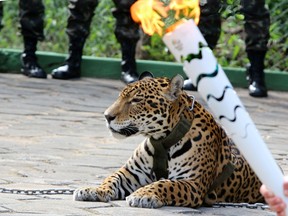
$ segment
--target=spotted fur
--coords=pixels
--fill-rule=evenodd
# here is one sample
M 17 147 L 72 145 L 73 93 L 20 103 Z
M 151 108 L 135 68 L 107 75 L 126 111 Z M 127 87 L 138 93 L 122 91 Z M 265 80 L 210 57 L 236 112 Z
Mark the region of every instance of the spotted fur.
M 116 137 L 127 137 L 137 134 L 141 134 L 147 137 L 137 148 L 124 166 L 103 181 L 99 187 L 79 188 L 74 193 L 74 199 L 80 201 L 101 201 L 105 202 L 118 199 L 126 199 L 129 205 L 137 207 L 158 208 L 165 205 L 178 206 L 198 207 L 216 202 L 245 202 L 252 203 L 264 201 L 259 191 L 261 183 L 241 154 L 229 138 L 223 128 L 216 122 L 211 114 L 199 103 L 195 101 L 193 109 L 191 112 L 192 100 L 182 88 L 184 79 L 179 75 L 171 79 L 165 78 L 153 78 L 149 76 L 129 85 L 120 93 L 119 97 L 105 112 L 108 127 Z M 157 180 L 152 168 L 154 151 L 150 138 L 157 140 L 164 138 L 171 132 L 179 120 L 181 115 L 192 121 L 191 127 L 184 137 L 168 150 L 168 178 Z M 232 174 L 212 191 L 209 190 L 215 180 L 223 171 L 224 166 L 231 162 L 235 168 Z

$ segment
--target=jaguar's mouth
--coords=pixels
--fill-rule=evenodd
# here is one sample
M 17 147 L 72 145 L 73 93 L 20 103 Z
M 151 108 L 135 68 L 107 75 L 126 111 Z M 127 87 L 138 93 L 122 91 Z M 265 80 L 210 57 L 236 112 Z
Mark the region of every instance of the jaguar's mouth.
M 132 125 L 130 125 L 124 128 L 122 128 L 118 130 L 116 130 L 111 127 L 109 127 L 110 131 L 114 134 L 123 135 L 121 136 L 127 137 L 137 134 L 139 131 L 140 130 L 136 127 Z

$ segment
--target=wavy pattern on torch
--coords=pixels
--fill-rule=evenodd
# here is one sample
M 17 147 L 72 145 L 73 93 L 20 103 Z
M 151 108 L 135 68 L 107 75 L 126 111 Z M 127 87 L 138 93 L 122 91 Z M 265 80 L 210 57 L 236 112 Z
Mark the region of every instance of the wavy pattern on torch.
M 241 136 L 241 138 L 246 139 L 248 136 L 248 127 L 252 124 L 248 123 L 245 125 L 245 132 L 244 136 Z M 235 135 L 237 133 L 233 133 L 230 135 L 231 137 Z
M 230 119 L 227 117 L 223 115 L 219 116 L 220 121 L 223 117 L 224 118 L 231 122 L 235 122 L 237 118 L 236 111 L 238 108 L 243 108 L 239 105 L 238 105 L 234 107 L 234 118 Z
M 241 138 L 246 139 L 248 136 L 248 126 L 252 125 L 249 123 L 248 122 L 245 126 L 245 135 Z
M 198 43 L 199 51 L 199 52 L 195 54 L 193 53 L 188 54 L 186 57 L 181 56 L 181 62 L 183 63 L 184 61 L 188 61 L 189 63 L 194 59 L 202 59 L 203 55 L 202 54 L 202 49 L 203 47 L 207 47 L 207 45 L 206 45 L 201 42 Z
M 211 97 L 218 101 L 222 101 L 223 100 L 227 89 L 234 89 L 230 86 L 225 86 L 224 90 L 223 91 L 222 96 L 221 96 L 218 98 L 215 96 L 211 94 L 210 93 L 207 97 L 207 100 L 208 102 Z
M 218 64 L 216 64 L 216 68 L 215 71 L 214 71 L 211 73 L 207 74 L 201 73 L 197 78 L 196 82 L 196 86 L 198 86 L 199 83 L 202 79 L 207 77 L 210 78 L 216 77 L 218 73 Z

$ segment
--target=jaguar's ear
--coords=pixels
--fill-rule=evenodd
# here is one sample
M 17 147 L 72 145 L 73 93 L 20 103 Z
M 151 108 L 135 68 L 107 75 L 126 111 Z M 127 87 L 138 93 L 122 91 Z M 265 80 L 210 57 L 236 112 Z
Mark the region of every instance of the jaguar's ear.
M 144 73 L 143 71 L 139 77 L 139 80 L 141 80 L 148 77 L 149 78 L 153 78 L 154 77 L 152 73 L 148 71 L 144 71 Z
M 174 100 L 178 98 L 179 94 L 181 93 L 183 88 L 184 80 L 182 76 L 178 74 L 178 75 L 175 76 L 171 79 L 170 84 L 168 97 L 169 95 L 170 99 Z

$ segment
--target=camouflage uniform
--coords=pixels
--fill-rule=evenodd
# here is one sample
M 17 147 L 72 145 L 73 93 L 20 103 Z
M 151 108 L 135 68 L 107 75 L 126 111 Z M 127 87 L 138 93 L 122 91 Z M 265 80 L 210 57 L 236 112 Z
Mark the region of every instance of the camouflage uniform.
M 66 32 L 68 34 L 69 38 L 77 38 L 86 39 L 88 36 L 90 32 L 90 26 L 92 19 L 94 15 L 94 12 L 98 4 L 98 0 L 69 0 L 69 6 L 68 6 L 70 13 L 68 20 Z
M 66 29 L 68 35 L 73 37 L 73 35 L 82 35 L 83 37 L 87 37 L 89 33 L 89 28 L 92 18 L 94 14 L 94 11 L 98 4 L 98 0 L 70 0 L 69 5 L 70 15 L 68 20 L 67 31 Z M 115 35 L 118 41 L 125 40 L 134 41 L 138 41 L 140 37 L 139 25 L 134 22 L 131 17 L 130 12 L 130 6 L 137 0 L 113 0 L 116 8 L 112 10 L 113 15 L 116 19 Z
M 245 23 L 246 41 L 245 39 L 246 45 L 246 50 L 261 50 L 266 51 L 267 49 L 267 44 L 270 36 L 269 32 L 270 22 L 270 15 L 268 9 L 265 8 L 265 0 L 241 0 L 242 10 L 243 13 L 245 17 Z
M 67 29 L 66 31 L 69 37 L 78 38 L 86 38 L 89 34 L 91 21 L 94 14 L 94 11 L 98 4 L 98 0 L 82 0 L 80 1 L 70 0 L 68 6 L 70 13 L 68 20 Z M 44 19 L 45 13 L 44 15 L 45 8 L 43 4 L 42 0 L 19 0 L 20 16 L 21 32 L 23 36 L 36 38 L 40 41 L 44 40 L 44 35 L 43 31 L 44 27 Z
M 113 9 L 113 15 L 116 19 L 116 24 L 114 33 L 117 39 L 121 46 L 122 59 L 121 66 L 122 71 L 121 74 L 121 80 L 127 83 L 135 82 L 138 78 L 135 59 L 137 42 L 140 38 L 140 31 L 139 24 L 135 23 L 132 18 L 130 12 L 130 8 L 132 4 L 136 2 L 136 0 L 113 0 L 116 8 Z
M 36 54 L 37 46 L 37 41 L 43 41 L 45 37 L 44 36 L 44 24 L 45 8 L 43 4 L 42 0 L 19 0 L 19 7 L 20 27 L 21 33 L 23 37 L 23 41 L 24 47 L 23 53 L 21 55 L 21 73 L 29 77 L 40 78 L 46 78 L 47 76 L 46 72 L 43 69 L 38 63 Z
M 257 50 L 266 51 L 269 37 L 269 33 L 270 19 L 269 11 L 265 7 L 265 0 L 241 0 L 241 11 L 245 17 L 245 30 L 246 36 L 245 40 L 246 46 L 246 50 Z M 221 29 L 221 19 L 220 14 L 221 0 L 200 0 L 201 15 L 200 16 L 199 28 L 207 41 L 212 50 L 216 45 L 220 35 Z
M 130 13 L 130 9 L 131 5 L 135 3 L 138 0 L 113 0 L 114 3 L 116 8 L 113 11 L 113 15 L 116 19 L 115 35 L 117 39 L 121 41 L 122 40 L 127 38 L 132 40 L 134 41 L 138 41 L 140 37 L 139 26 L 139 24 L 135 23 L 132 18 Z
M 79 36 L 86 38 L 89 34 L 90 30 L 89 31 L 92 18 L 94 15 L 95 8 L 97 7 L 99 0 L 70 0 L 69 5 L 70 15 L 68 19 L 68 23 L 66 32 L 70 37 L 74 37 Z M 116 7 L 113 11 L 113 15 L 116 19 L 115 35 L 118 40 L 129 39 L 129 41 L 133 40 L 138 41 L 140 37 L 139 29 L 139 25 L 134 22 L 131 17 L 130 12 L 130 6 L 137 0 L 113 0 Z
M 69 0 L 69 7 L 70 15 L 68 19 L 67 29 L 66 31 L 69 37 L 78 38 L 87 38 L 90 32 L 90 26 L 94 13 L 99 1 L 97 0 Z M 44 15 L 45 8 L 43 4 L 42 0 L 19 0 L 21 32 L 23 36 L 26 36 L 36 38 L 39 40 L 43 40 L 44 38 L 43 27 L 44 29 Z M 139 29 L 139 25 L 135 23 L 132 19 L 130 15 L 130 6 L 137 0 L 113 0 L 117 9 L 112 12 L 116 19 L 116 23 L 115 34 L 118 39 L 128 38 L 136 41 L 140 38 Z
M 267 45 L 269 37 L 270 17 L 269 11 L 265 7 L 265 0 L 240 0 L 241 6 L 241 11 L 244 15 L 245 19 L 244 29 L 246 34 L 245 36 L 246 51 L 250 64 L 247 70 L 247 78 L 249 85 L 249 94 L 254 97 L 267 97 L 267 90 L 264 77 L 264 61 L 267 49 Z M 221 0 L 200 0 L 200 11 L 201 9 L 200 21 L 198 26 L 211 49 L 215 48 L 221 32 L 221 19 L 220 14 Z M 185 80 L 184 85 L 184 90 L 190 90 L 193 88 L 192 84 L 189 80 Z
M 3 17 L 3 3 L 4 2 L 0 1 L 0 31 L 3 27 L 2 21 Z
M 200 9 L 201 11 L 200 16 L 200 20 L 198 26 L 200 30 L 207 42 L 210 48 L 213 49 L 216 47 L 221 31 L 221 16 L 220 12 L 221 6 L 221 0 L 200 0 Z
M 34 38 L 40 41 L 44 40 L 44 33 L 43 28 L 44 30 L 44 24 L 45 8 L 43 4 L 42 0 L 20 0 L 19 3 L 19 8 L 20 24 L 21 32 L 24 37 Z
M 70 13 L 67 23 L 66 33 L 67 33 L 69 40 L 69 53 L 68 57 L 65 61 L 64 65 L 61 66 L 53 70 L 51 74 L 54 79 L 67 79 L 76 78 L 80 77 L 81 71 L 81 67 L 82 55 L 85 42 L 90 32 L 90 27 L 92 19 L 94 15 L 94 11 L 98 4 L 98 0 L 69 0 L 69 6 L 68 6 Z

